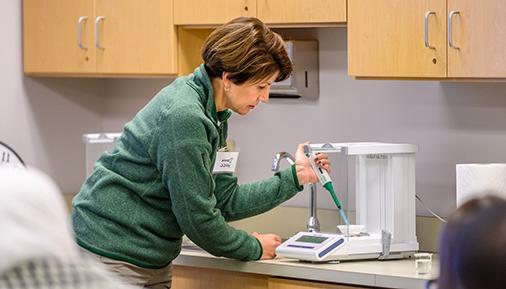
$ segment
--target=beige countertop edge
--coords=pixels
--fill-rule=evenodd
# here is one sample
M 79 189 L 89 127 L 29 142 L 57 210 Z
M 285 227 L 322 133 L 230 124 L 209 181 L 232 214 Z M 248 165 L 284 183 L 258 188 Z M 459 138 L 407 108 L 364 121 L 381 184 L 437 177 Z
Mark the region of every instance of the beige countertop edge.
M 322 264 L 307 263 L 289 259 L 280 259 L 260 261 L 244 262 L 225 258 L 215 257 L 201 250 L 189 249 L 183 249 L 180 255 L 172 262 L 175 265 L 213 269 L 227 270 L 232 271 L 282 277 L 325 282 L 357 285 L 390 288 L 424 288 L 426 281 L 436 277 L 437 267 L 433 265 L 433 274 L 421 275 L 417 275 L 415 271 L 414 259 L 395 260 L 385 261 L 350 261 L 337 264 L 322 263 Z

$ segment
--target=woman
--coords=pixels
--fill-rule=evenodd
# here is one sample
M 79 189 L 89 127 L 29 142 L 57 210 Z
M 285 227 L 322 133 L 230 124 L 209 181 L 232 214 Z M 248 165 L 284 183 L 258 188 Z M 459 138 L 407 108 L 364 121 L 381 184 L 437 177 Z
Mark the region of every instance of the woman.
M 235 174 L 213 174 L 212 170 L 218 151 L 226 147 L 227 121 L 232 111 L 245 116 L 261 102 L 268 102 L 271 83 L 286 79 L 293 70 L 282 39 L 256 18 L 238 18 L 216 29 L 206 40 L 202 52 L 204 63 L 188 76 L 179 78 L 163 89 L 126 125 L 114 151 L 103 155 L 73 201 L 74 212 L 72 218 L 78 244 L 92 253 L 132 283 L 150 288 L 170 288 L 170 263 L 180 252 L 183 233 L 197 245 L 215 255 L 244 260 L 266 259 L 275 257 L 275 249 L 280 243 L 280 237 L 272 234 L 251 234 L 232 228 L 227 222 L 260 214 L 289 199 L 302 189 L 302 184 L 318 181 L 300 144 L 296 154 L 296 165 L 265 180 L 239 186 Z M 317 162 L 325 169 L 330 169 L 327 157 L 322 154 L 317 156 Z
M 437 284 L 439 289 L 478 289 L 482 288 L 493 289 L 504 288 L 506 280 L 506 200 L 499 197 L 487 196 L 468 201 L 457 209 L 451 216 L 442 234 L 440 250 L 440 274 Z

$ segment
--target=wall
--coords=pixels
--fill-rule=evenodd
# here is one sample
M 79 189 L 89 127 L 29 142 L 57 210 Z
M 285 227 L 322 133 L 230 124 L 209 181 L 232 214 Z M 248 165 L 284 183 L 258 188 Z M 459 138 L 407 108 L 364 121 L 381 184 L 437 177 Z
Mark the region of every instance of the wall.
M 0 106 L 0 140 L 14 148 L 29 165 L 39 168 L 54 177 L 64 192 L 76 192 L 80 187 L 84 173 L 84 150 L 81 140 L 81 135 L 86 132 L 101 130 L 103 121 L 103 80 L 89 79 L 49 78 L 35 78 L 25 77 L 22 72 L 22 1 L 3 1 L 0 11 L 0 35 L 2 35 L 2 44 L 0 48 L 0 76 L 2 88 L 2 94 Z
M 104 105 L 105 115 L 103 124 L 105 131 L 114 132 L 121 131 L 123 125 L 133 117 L 160 89 L 169 84 L 174 79 L 108 79 L 104 88 L 105 90 Z
M 269 104 L 261 105 L 245 117 L 234 115 L 229 124 L 229 137 L 235 140 L 240 150 L 238 173 L 241 182 L 248 182 L 269 176 L 272 157 L 280 150 L 294 153 L 297 144 L 307 140 L 317 142 L 377 141 L 411 143 L 419 145 L 416 170 L 418 193 L 427 205 L 443 215 L 447 215 L 455 206 L 455 164 L 470 162 L 506 162 L 506 83 L 456 83 L 432 81 L 393 81 L 355 80 L 347 75 L 346 28 L 320 28 L 301 30 L 295 29 L 282 31 L 288 38 L 319 39 L 320 96 L 317 101 L 271 99 Z M 169 80 L 119 80 L 107 80 L 105 115 L 105 128 L 110 131 L 119 130 L 151 96 Z M 292 206 L 307 206 L 309 193 L 305 191 L 285 204 Z M 320 189 L 319 208 L 334 208 L 329 196 Z M 418 203 L 417 214 L 426 215 L 426 211 Z

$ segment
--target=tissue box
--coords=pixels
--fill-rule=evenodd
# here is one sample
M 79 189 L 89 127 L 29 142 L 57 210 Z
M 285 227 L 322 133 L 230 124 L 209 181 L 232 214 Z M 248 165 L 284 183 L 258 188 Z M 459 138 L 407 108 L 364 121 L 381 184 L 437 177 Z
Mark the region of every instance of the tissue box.
M 501 197 L 506 198 L 506 164 L 502 163 L 495 163 L 491 164 L 456 164 L 456 201 L 458 206 L 473 198 L 479 197 L 490 193 L 491 192 Z

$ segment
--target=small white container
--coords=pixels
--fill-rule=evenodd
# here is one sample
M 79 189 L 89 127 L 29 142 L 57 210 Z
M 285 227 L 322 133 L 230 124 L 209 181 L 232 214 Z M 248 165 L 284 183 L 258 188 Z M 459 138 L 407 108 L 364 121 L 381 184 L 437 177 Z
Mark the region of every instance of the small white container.
M 337 227 L 341 233 L 347 236 L 353 236 L 358 235 L 363 232 L 365 232 L 365 226 L 363 225 L 337 225 Z
M 432 272 L 432 254 L 430 253 L 416 253 L 414 254 L 415 258 L 415 265 L 416 273 L 419 274 L 431 274 Z

